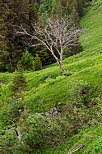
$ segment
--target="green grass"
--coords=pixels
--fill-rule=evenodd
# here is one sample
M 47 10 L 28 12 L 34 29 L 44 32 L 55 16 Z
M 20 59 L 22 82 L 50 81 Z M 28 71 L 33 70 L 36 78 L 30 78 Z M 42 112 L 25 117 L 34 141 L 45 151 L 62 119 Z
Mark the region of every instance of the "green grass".
M 44 150 L 48 150 L 46 152 L 46 154 L 70 154 L 70 152 L 74 151 L 78 146 L 82 144 L 84 145 L 83 149 L 76 151 L 75 154 L 101 154 L 102 152 L 102 126 L 100 125 L 96 125 L 98 126 L 90 127 L 89 129 L 83 130 L 81 132 L 67 140 L 66 144 L 57 146 L 58 147 L 49 147 L 49 150 L 46 146 Z M 38 153 L 42 152 L 40 153 L 44 154 L 43 148 L 42 151 L 38 152 Z
M 67 104 L 70 100 L 70 86 L 72 81 L 76 81 L 77 82 L 81 80 L 83 80 L 83 82 L 87 82 L 93 89 L 93 94 L 92 92 L 91 98 L 96 97 L 100 97 L 101 101 L 102 100 L 101 95 L 102 97 L 102 0 L 93 0 L 90 6 L 86 9 L 86 13 L 84 17 L 82 18 L 80 23 L 82 28 L 82 31 L 80 35 L 80 40 L 83 47 L 83 52 L 77 54 L 68 58 L 63 61 L 63 67 L 68 71 L 66 72 L 71 73 L 71 75 L 67 77 L 61 75 L 59 68 L 56 64 L 51 65 L 46 68 L 39 71 L 33 72 L 28 72 L 24 73 L 27 83 L 27 90 L 24 94 L 24 100 L 23 100 L 26 105 L 27 110 L 34 113 L 37 112 L 46 112 L 56 104 L 58 105 L 61 104 Z M 93 138 L 87 137 L 83 135 L 97 136 L 101 136 L 102 137 L 102 129 L 101 125 L 99 125 L 89 129 L 83 130 L 78 134 L 69 139 L 68 140 L 65 145 L 60 145 L 56 147 L 45 147 L 36 153 L 41 153 L 58 154 L 63 153 L 67 154 L 75 149 L 76 149 L 79 144 L 83 144 L 86 146 L 80 151 L 76 152 L 76 154 L 91 154 L 102 153 L 102 138 Z M 12 80 L 17 73 L 17 72 L 13 73 L 0 73 L 0 80 L 1 82 L 4 86 L 2 92 L 3 96 L 1 97 L 0 98 L 0 105 L 3 106 L 7 105 L 7 101 L 10 99 L 11 93 L 12 92 L 8 92 Z
M 102 128 L 101 124 L 99 127 L 98 125 L 96 126 L 91 128 L 87 130 L 85 130 L 81 132 L 77 135 L 72 138 L 73 146 L 71 147 L 72 148 L 67 151 L 70 152 L 74 150 L 81 144 L 85 145 L 84 146 L 84 148 L 82 150 L 78 150 L 78 151 L 74 153 L 78 154 L 82 154 L 80 153 L 86 154 L 90 153 L 91 154 L 97 153 L 98 154 L 102 153 L 102 137 L 101 139 L 102 135 Z

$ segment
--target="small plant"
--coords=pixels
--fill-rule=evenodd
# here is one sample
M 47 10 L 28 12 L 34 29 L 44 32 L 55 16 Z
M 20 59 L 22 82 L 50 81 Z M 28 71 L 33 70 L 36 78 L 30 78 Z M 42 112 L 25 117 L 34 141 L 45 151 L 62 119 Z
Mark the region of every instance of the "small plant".
M 34 68 L 35 72 L 36 70 L 40 70 L 42 67 L 41 59 L 40 58 L 38 54 L 37 53 L 34 61 Z

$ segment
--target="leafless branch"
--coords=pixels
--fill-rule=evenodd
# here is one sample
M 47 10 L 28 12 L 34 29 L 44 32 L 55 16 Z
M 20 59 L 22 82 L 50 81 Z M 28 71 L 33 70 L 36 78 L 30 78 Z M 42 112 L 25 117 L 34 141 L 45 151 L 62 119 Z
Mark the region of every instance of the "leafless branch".
M 68 154 L 71 154 L 83 148 L 85 145 L 82 144 L 80 145 L 73 151 Z
M 21 24 L 21 32 L 17 32 L 17 34 L 22 35 L 24 35 L 30 37 L 33 41 L 33 39 L 37 40 L 38 43 L 34 44 L 34 43 L 30 46 L 33 47 L 34 47 L 38 45 L 43 45 L 49 50 L 56 60 L 59 65 L 61 70 L 64 73 L 62 74 L 66 74 L 66 72 L 63 68 L 62 66 L 63 54 L 65 50 L 65 48 L 72 46 L 74 46 L 78 45 L 78 35 L 80 31 L 78 28 L 74 27 L 68 29 L 68 21 L 62 18 L 62 19 L 55 18 L 57 19 L 55 20 L 48 19 L 46 26 L 44 27 L 41 26 L 36 24 L 32 24 L 32 28 L 34 29 L 34 33 L 30 34 L 32 33 L 27 32 L 27 31 Z M 58 54 L 58 56 L 56 56 L 56 51 Z

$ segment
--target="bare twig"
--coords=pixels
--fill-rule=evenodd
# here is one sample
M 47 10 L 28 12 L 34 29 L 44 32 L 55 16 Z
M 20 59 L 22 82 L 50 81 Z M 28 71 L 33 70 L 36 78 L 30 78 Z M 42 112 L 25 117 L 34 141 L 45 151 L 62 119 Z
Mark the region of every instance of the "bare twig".
M 76 149 L 69 153 L 70 154 L 71 154 L 83 148 L 85 145 L 81 144 L 82 145 L 79 145 Z

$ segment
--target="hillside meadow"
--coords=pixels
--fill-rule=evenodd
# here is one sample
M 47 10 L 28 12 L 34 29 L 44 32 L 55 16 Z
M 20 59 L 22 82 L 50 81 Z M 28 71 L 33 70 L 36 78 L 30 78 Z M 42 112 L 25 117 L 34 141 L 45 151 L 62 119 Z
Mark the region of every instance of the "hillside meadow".
M 60 117 L 64 121 L 61 121 L 63 126 L 59 132 L 59 135 L 61 135 L 61 131 L 65 131 L 65 137 L 67 133 L 68 135 L 66 141 L 61 140 L 64 134 L 62 132 L 62 136 L 57 138 L 59 142 L 58 144 L 43 144 L 37 149 L 30 153 L 53 154 L 70 154 L 73 150 L 77 149 L 78 146 L 82 144 L 83 148 L 75 152 L 75 154 L 102 154 L 102 121 L 101 123 L 102 115 L 102 25 L 102 0 L 93 0 L 88 8 L 85 9 L 85 14 L 82 18 L 80 22 L 81 28 L 82 30 L 80 34 L 80 41 L 83 47 L 83 51 L 75 55 L 70 57 L 63 60 L 63 67 L 67 70 L 68 76 L 63 76 L 60 71 L 56 63 L 48 66 L 39 71 L 31 72 L 23 72 L 24 78 L 25 76 L 26 86 L 22 93 L 22 99 L 15 103 L 14 95 L 12 91 L 12 85 L 15 83 L 14 78 L 19 74 L 18 72 L 10 73 L 0 73 L 0 82 L 1 80 L 0 89 L 0 115 L 1 119 L 0 126 L 1 132 L 3 127 L 5 131 L 11 123 L 13 126 L 12 119 L 16 122 L 19 127 L 23 127 L 28 126 L 29 122 L 27 123 L 22 120 L 26 113 L 31 115 L 38 114 L 44 114 L 50 111 L 55 105 L 57 109 L 61 110 Z M 53 129 L 55 130 L 60 129 L 59 124 Z M 11 153 L 12 149 L 12 143 L 10 148 L 8 153 Z M 8 144 L 4 143 L 6 150 Z M 19 114 L 16 108 L 21 110 Z M 70 127 L 74 129 L 70 133 Z M 27 152 L 16 152 L 17 153 L 29 153 Z M 25 109 L 22 112 L 21 106 Z M 69 134 L 66 130 L 64 130 L 68 128 Z M 22 132 L 26 132 L 26 130 L 21 130 Z M 56 143 L 55 137 L 53 143 Z M 66 121 L 68 117 L 70 120 Z M 6 151 L 3 153 L 5 154 L 8 152 Z M 18 115 L 18 118 L 15 117 Z M 66 124 L 68 121 L 68 125 Z

